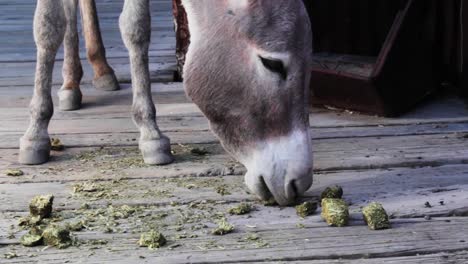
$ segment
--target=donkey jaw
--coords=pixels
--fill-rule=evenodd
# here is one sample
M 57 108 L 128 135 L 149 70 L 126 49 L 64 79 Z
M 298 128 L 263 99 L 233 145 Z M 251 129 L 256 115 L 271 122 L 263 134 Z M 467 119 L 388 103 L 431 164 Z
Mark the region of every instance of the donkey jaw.
M 279 205 L 289 205 L 294 204 L 299 196 L 309 189 L 313 182 L 312 167 L 312 154 L 309 131 L 296 130 L 288 135 L 267 140 L 256 145 L 254 149 L 248 150 L 249 154 L 237 158 L 247 167 L 247 172 L 245 176 L 245 182 L 249 189 L 257 195 L 260 199 L 266 200 L 274 198 Z

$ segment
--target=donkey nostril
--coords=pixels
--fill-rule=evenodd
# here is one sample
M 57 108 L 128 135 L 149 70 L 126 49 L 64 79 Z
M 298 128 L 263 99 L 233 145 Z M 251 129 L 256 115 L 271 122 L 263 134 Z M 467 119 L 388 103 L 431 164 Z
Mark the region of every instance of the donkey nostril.
M 267 200 L 273 197 L 273 195 L 269 189 L 264 179 L 263 175 L 260 175 L 259 178 L 260 183 L 263 190 L 264 199 Z
M 289 181 L 286 187 L 286 193 L 287 197 L 289 200 L 296 199 L 299 193 L 297 188 L 296 181 L 294 180 L 290 180 L 292 181 Z

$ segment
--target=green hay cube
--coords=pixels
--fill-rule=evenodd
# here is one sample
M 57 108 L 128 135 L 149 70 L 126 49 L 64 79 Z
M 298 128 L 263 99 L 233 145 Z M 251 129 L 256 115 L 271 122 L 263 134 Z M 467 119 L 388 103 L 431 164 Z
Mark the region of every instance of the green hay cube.
M 61 249 L 69 247 L 72 243 L 72 240 L 70 235 L 70 231 L 64 227 L 52 225 L 48 227 L 47 227 L 42 234 L 44 240 L 44 244 L 51 246 L 57 247 L 57 248 Z
M 31 216 L 38 216 L 41 218 L 47 218 L 51 216 L 54 196 L 52 195 L 45 195 L 41 196 L 37 196 L 32 199 L 29 205 L 29 208 Z
M 151 230 L 150 232 L 144 233 L 140 236 L 139 245 L 141 247 L 147 247 L 150 249 L 154 249 L 159 248 L 165 245 L 167 241 L 163 234 L 155 230 Z
M 385 210 L 381 204 L 379 203 L 374 202 L 363 208 L 362 212 L 364 217 L 364 219 L 370 229 L 375 230 L 387 229 L 390 228 L 390 224 L 388 216 Z
M 322 201 L 322 211 L 321 215 L 324 220 L 326 220 L 327 224 L 331 226 L 342 227 L 347 225 L 349 220 L 349 213 L 348 206 L 343 199 L 324 198 Z

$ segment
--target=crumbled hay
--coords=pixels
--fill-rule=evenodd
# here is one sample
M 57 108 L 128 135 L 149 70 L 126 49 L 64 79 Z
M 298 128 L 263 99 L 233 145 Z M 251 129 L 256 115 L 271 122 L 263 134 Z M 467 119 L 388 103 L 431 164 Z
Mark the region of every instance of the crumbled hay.
M 29 216 L 22 217 L 19 219 L 18 224 L 19 226 L 24 227 L 31 227 L 36 226 L 40 224 L 42 220 L 42 217 L 40 216 L 35 216 L 27 215 Z
M 244 240 L 247 241 L 257 241 L 261 238 L 256 234 L 252 233 L 249 233 L 245 238 L 244 236 Z
M 114 199 L 122 197 L 124 190 L 130 188 L 125 184 L 129 181 L 117 180 L 112 181 L 92 182 L 92 181 L 74 184 L 73 187 L 72 194 L 73 196 L 85 199 L 88 201 L 96 201 L 106 199 Z
M 61 143 L 60 139 L 56 138 L 51 138 L 51 150 L 56 151 L 63 151 L 65 148 L 65 146 Z
M 129 217 L 135 213 L 136 211 L 136 209 L 127 205 L 123 205 L 119 207 L 109 206 L 107 210 L 108 215 L 113 219 L 125 219 Z
M 50 195 L 43 195 L 34 197 L 31 201 L 29 205 L 29 209 L 31 216 L 38 216 L 41 218 L 47 218 L 51 216 L 54 197 L 55 196 L 48 194 Z
M 321 200 L 325 198 L 328 198 L 341 199 L 343 195 L 343 190 L 341 186 L 336 185 L 334 186 L 330 186 L 325 189 L 322 193 L 321 196 Z
M 341 199 L 325 198 L 322 201 L 322 211 L 321 215 L 324 220 L 326 220 L 327 224 L 331 226 L 335 226 L 340 227 L 347 226 L 349 218 L 349 213 L 348 206 L 344 200 Z
M 303 218 L 312 214 L 317 210 L 317 203 L 313 202 L 309 202 L 307 201 L 295 207 L 297 215 Z
M 364 217 L 364 219 L 368 226 L 371 230 L 377 230 L 386 229 L 390 228 L 390 224 L 388 216 L 385 210 L 381 204 L 379 203 L 373 202 L 363 208 L 362 212 Z
M 17 252 L 8 252 L 4 254 L 4 258 L 7 259 L 12 259 L 17 257 L 19 256 L 15 253 Z
M 242 203 L 237 206 L 233 207 L 228 210 L 228 213 L 232 215 L 242 215 L 247 214 L 251 212 L 253 208 L 251 204 L 246 203 Z
M 167 241 L 166 240 L 164 236 L 159 232 L 155 230 L 154 230 L 149 231 L 149 232 L 141 234 L 141 236 L 139 242 L 139 246 L 142 247 L 147 247 L 150 249 L 154 249 L 159 248 L 165 245 Z
M 62 249 L 66 248 L 72 245 L 72 240 L 70 235 L 70 231 L 66 228 L 62 226 L 55 225 L 51 225 L 46 228 L 42 234 L 44 242 L 44 244 Z
M 229 188 L 228 186 L 223 184 L 224 185 L 220 185 L 215 188 L 217 189 L 215 189 L 217 193 L 223 196 L 228 195 L 230 195 L 231 194 L 228 189 Z
M 264 200 L 263 203 L 264 206 L 274 206 L 278 205 L 278 204 L 274 198 L 273 197 L 267 200 Z
M 235 228 L 234 226 L 226 221 L 226 219 L 221 219 L 218 223 L 218 227 L 212 230 L 212 234 L 217 235 L 224 235 L 233 232 Z
M 11 176 L 16 177 L 23 176 L 24 174 L 24 172 L 22 170 L 18 169 L 8 169 L 5 171 L 5 175 L 7 176 Z
M 305 227 L 306 226 L 302 223 L 297 223 L 296 226 L 297 228 L 304 229 Z
M 248 235 L 237 241 L 240 242 L 248 242 L 252 243 L 251 245 L 255 247 L 253 248 L 264 248 L 269 247 L 269 243 L 262 239 L 261 237 L 254 233 L 249 233 Z
M 30 247 L 38 246 L 43 244 L 43 236 L 40 234 L 34 233 L 36 232 L 29 232 L 27 233 L 20 238 L 20 242 L 23 246 Z
M 192 148 L 190 151 L 191 154 L 194 154 L 200 156 L 204 156 L 210 153 L 207 149 L 202 147 L 203 148 L 195 147 L 197 148 Z
M 73 185 L 73 193 L 91 192 L 95 192 L 103 190 L 102 189 L 102 187 L 93 182 L 87 182 L 83 183 L 80 183 Z
M 86 221 L 84 220 L 79 220 L 77 221 L 69 222 L 65 224 L 66 228 L 71 231 L 80 231 L 84 229 L 86 224 Z
M 136 168 L 140 168 L 149 167 L 149 165 L 145 164 L 140 152 L 137 148 L 101 148 L 94 150 L 88 151 L 84 151 L 77 155 L 75 158 L 83 164 L 85 164 L 98 167 L 102 170 L 107 171 L 114 171 L 122 169 Z

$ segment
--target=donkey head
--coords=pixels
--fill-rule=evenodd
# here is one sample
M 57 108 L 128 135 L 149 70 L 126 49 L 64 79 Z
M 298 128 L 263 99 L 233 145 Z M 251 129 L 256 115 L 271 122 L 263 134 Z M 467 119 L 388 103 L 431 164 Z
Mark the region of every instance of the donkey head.
M 187 94 L 199 107 L 209 120 L 211 128 L 221 141 L 225 149 L 247 167 L 245 181 L 249 188 L 262 199 L 274 198 L 281 205 L 292 204 L 297 196 L 305 192 L 312 185 L 312 155 L 309 130 L 308 108 L 311 48 L 312 38 L 309 19 L 301 0 L 182 0 L 187 10 L 191 40 L 185 67 L 184 79 Z

